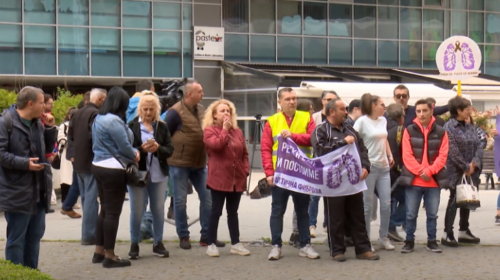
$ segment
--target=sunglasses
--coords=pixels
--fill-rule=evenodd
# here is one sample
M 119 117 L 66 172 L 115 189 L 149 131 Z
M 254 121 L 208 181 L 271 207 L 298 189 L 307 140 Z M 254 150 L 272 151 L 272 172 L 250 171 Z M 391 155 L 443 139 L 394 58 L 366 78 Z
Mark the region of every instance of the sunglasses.
M 408 98 L 408 95 L 406 94 L 398 94 L 394 96 L 398 99 L 404 99 Z

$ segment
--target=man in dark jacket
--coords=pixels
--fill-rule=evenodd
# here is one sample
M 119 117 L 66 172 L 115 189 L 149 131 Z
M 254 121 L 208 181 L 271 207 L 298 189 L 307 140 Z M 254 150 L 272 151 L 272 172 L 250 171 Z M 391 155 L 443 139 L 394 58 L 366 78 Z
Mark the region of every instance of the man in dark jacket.
M 366 230 L 365 223 L 363 200 L 363 191 L 352 195 L 335 197 L 325 197 L 324 199 L 328 214 L 328 230 L 330 249 L 330 253 L 334 261 L 344 262 L 346 259 L 344 255 L 346 249 L 344 241 L 345 231 L 345 224 L 349 229 L 353 238 L 357 259 L 378 260 L 379 256 L 372 252 L 371 244 Z M 357 148 L 361 161 L 362 168 L 361 181 L 367 178 L 371 165 L 368 156 L 368 151 L 359 135 L 351 126 L 344 123 L 347 115 L 346 104 L 340 99 L 334 99 L 326 104 L 327 121 L 316 127 L 311 137 L 311 142 L 315 156 L 323 156 L 346 145 L 355 144 Z
M 45 215 L 50 208 L 52 185 L 50 173 L 50 166 L 45 158 L 46 151 L 52 151 L 56 141 L 57 133 L 53 117 L 49 115 L 45 117 L 43 126 L 41 119 L 44 108 L 44 92 L 40 89 L 28 86 L 20 91 L 17 97 L 17 103 L 4 111 L 0 117 L 0 210 L 5 212 L 5 216 L 7 223 L 7 242 L 5 250 L 6 259 L 13 263 L 37 269 L 40 245 L 40 241 L 44 234 L 45 228 Z
M 103 89 L 93 89 L 90 94 L 90 102 L 85 106 L 74 114 L 70 123 L 68 131 L 68 139 L 72 141 L 75 148 L 73 166 L 78 178 L 78 185 L 80 189 L 80 194 L 82 202 L 83 217 L 82 220 L 82 230 L 81 245 L 95 245 L 95 229 L 98 217 L 98 210 L 97 195 L 98 197 L 97 183 L 91 172 L 91 168 L 94 155 L 92 148 L 92 134 L 91 130 L 93 122 L 98 113 L 98 111 L 104 102 L 107 92 Z

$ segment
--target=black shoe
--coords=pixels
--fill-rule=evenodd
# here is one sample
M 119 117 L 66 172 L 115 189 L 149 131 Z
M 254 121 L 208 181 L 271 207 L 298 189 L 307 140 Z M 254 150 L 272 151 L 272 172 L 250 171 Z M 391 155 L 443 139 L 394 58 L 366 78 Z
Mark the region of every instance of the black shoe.
M 183 237 L 185 238 L 181 238 L 180 243 L 180 248 L 184 249 L 186 250 L 191 249 L 191 245 L 189 237 Z
M 448 232 L 450 233 L 445 233 L 445 236 L 447 237 L 443 237 L 441 240 L 441 244 L 448 247 L 458 247 L 458 244 L 455 238 L 454 237 L 454 233 L 452 232 Z
M 354 247 L 354 243 L 353 242 L 352 237 L 346 237 L 345 235 L 344 240 L 344 242 L 346 247 Z
M 432 241 L 428 241 L 427 244 L 427 248 L 425 248 L 429 251 L 437 253 L 442 253 L 442 250 L 438 245 L 436 241 L 436 240 Z
M 405 243 L 405 244 L 401 250 L 401 253 L 410 253 L 414 251 L 414 241 L 410 240 L 406 240 Z
M 131 266 L 131 262 L 128 260 L 122 260 L 120 257 L 116 256 L 116 259 L 104 258 L 103 262 L 102 264 L 104 268 L 113 268 L 126 267 Z
M 209 245 L 208 242 L 208 238 L 201 238 L 199 242 L 200 246 L 201 246 L 205 247 Z M 225 247 L 226 244 L 223 242 L 216 240 L 215 243 L 216 247 L 223 248 L 221 247 Z
M 398 233 L 396 229 L 391 229 L 393 230 L 389 230 L 388 235 L 388 237 L 391 241 L 396 242 L 403 242 L 405 241 Z
M 81 245 L 86 246 L 92 246 L 96 244 L 94 239 L 89 239 L 91 240 L 81 240 Z
M 139 258 L 139 247 L 138 243 L 132 243 L 130 249 L 129 254 L 128 252 L 129 258 L 130 259 L 135 260 Z
M 480 242 L 480 238 L 475 237 L 471 232 L 469 229 L 465 231 L 459 231 L 458 242 L 460 243 L 475 244 L 479 244 Z
M 500 226 L 500 216 L 496 215 L 495 218 L 495 224 L 496 226 Z
M 159 244 L 154 244 L 153 247 L 153 253 L 160 257 L 164 258 L 168 258 L 169 257 L 169 253 L 165 248 L 162 242 L 157 243 Z
M 294 245 L 299 239 L 299 235 L 296 233 L 292 233 L 289 240 L 289 245 L 294 246 Z
M 98 263 L 102 263 L 104 260 L 105 256 L 100 254 L 94 253 L 92 260 L 92 263 L 96 264 Z
M 55 211 L 55 210 L 51 208 L 51 209 L 48 210 L 48 213 L 54 213 Z

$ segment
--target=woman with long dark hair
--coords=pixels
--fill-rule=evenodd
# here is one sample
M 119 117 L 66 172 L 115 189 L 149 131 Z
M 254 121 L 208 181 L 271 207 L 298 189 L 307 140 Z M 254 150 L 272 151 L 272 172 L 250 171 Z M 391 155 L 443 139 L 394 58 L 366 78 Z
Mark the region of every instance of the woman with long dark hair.
M 121 212 L 127 189 L 125 167 L 132 162 L 138 162 L 140 158 L 139 151 L 133 148 L 133 134 L 125 122 L 129 99 L 127 92 L 120 87 L 114 87 L 108 92 L 107 97 L 94 122 L 92 129 L 93 150 L 94 154 L 92 172 L 97 182 L 100 205 L 100 211 L 96 229 L 96 247 L 92 263 L 102 263 L 104 268 L 131 266 L 130 261 L 122 259 L 115 254 L 114 250 Z

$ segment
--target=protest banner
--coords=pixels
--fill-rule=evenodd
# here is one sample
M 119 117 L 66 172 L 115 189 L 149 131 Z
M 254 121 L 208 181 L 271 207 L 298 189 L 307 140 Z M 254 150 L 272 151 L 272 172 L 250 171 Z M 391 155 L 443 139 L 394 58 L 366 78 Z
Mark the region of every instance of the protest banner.
M 326 155 L 312 159 L 307 157 L 293 141 L 289 138 L 284 138 L 280 136 L 278 142 L 277 160 L 274 177 L 274 183 L 279 187 L 293 191 L 312 195 L 330 197 L 346 196 L 358 193 L 367 189 L 366 185 L 364 180 L 360 180 L 362 173 L 362 168 L 361 163 L 357 149 L 354 144 L 344 146 Z

